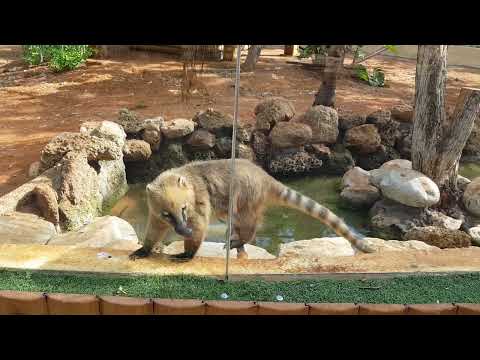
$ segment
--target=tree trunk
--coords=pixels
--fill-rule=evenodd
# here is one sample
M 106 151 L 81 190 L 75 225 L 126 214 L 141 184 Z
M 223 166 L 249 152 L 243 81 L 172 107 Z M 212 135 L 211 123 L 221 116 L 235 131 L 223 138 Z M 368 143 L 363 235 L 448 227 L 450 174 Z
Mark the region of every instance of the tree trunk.
M 447 118 L 444 98 L 447 75 L 447 45 L 419 45 L 417 58 L 415 100 L 412 142 L 412 164 L 414 169 L 423 173 L 432 179 L 439 187 L 442 193 L 442 198 L 448 198 L 457 192 L 457 178 L 459 161 L 464 147 L 472 130 L 474 123 L 480 112 L 480 89 L 462 88 L 456 106 L 455 111 L 451 119 Z
M 321 86 L 315 96 L 313 106 L 321 105 L 331 107 L 335 107 L 336 91 L 336 82 L 338 71 L 343 64 L 345 53 L 345 45 L 334 45 L 329 48 L 325 66 L 323 69 L 322 80 Z
M 241 66 L 241 70 L 247 72 L 251 72 L 255 70 L 256 64 L 259 58 L 261 53 L 262 45 L 251 45 L 248 51 L 248 53 L 245 61 Z

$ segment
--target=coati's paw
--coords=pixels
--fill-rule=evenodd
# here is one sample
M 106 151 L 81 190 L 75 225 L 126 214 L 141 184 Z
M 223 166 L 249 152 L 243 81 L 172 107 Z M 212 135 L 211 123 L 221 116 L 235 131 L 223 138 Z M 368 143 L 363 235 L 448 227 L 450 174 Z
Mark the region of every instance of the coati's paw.
M 244 246 L 244 243 L 239 240 L 235 239 L 231 239 L 230 244 L 230 249 L 236 249 L 240 248 Z M 227 245 L 225 242 L 224 249 L 226 249 Z
M 248 255 L 246 251 L 245 250 L 241 251 L 240 252 L 237 248 L 237 259 L 248 259 Z
M 184 252 L 179 254 L 169 255 L 167 257 L 168 259 L 173 262 L 187 262 L 192 260 L 193 258 L 193 254 L 186 252 Z
M 130 260 L 134 261 L 137 259 L 144 258 L 149 256 L 150 252 L 145 249 L 143 247 L 139 249 L 130 254 L 129 257 Z

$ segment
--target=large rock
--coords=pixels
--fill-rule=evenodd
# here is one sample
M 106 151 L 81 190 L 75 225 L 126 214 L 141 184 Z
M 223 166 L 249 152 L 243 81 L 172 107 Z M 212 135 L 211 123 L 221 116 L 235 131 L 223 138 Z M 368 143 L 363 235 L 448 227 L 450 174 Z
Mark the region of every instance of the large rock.
M 453 218 L 442 213 L 437 211 L 426 211 L 425 218 L 426 216 L 425 222 L 427 225 L 431 225 L 437 227 L 453 230 L 459 230 L 464 220 Z
M 414 227 L 407 232 L 404 237 L 405 240 L 416 240 L 424 242 L 430 245 L 438 247 L 442 249 L 445 248 L 454 248 L 469 247 L 471 244 L 471 237 L 465 232 L 458 230 L 454 230 L 431 226 L 427 226 L 425 227 Z
M 299 151 L 293 153 L 280 154 L 275 158 L 270 160 L 268 164 L 268 170 L 274 174 L 289 175 L 303 173 L 313 171 L 320 169 L 322 165 L 322 161 L 316 157 L 304 151 Z
M 263 131 L 268 131 L 274 126 L 278 123 L 284 121 L 288 121 L 294 117 L 295 113 L 295 109 L 292 103 L 284 98 L 274 97 L 261 102 L 255 107 L 254 111 L 256 118 L 256 129 Z
M 386 199 L 382 199 L 374 204 L 369 212 L 370 220 L 370 224 L 376 236 L 388 239 L 401 239 L 406 232 L 413 227 L 419 225 L 419 220 L 422 214 L 422 209 L 406 206 Z
M 400 123 L 396 141 L 395 147 L 399 152 L 403 158 L 411 159 L 412 138 L 413 128 L 413 124 L 409 123 Z
M 159 123 L 151 122 L 147 122 L 144 128 L 141 132 L 141 136 L 143 140 L 150 144 L 151 150 L 154 151 L 158 151 L 162 142 L 163 137 L 162 135 L 161 128 Z M 163 121 L 162 119 L 162 123 L 163 125 Z
M 319 157 L 323 163 L 322 171 L 329 174 L 338 175 L 343 175 L 347 171 L 351 169 L 355 166 L 355 162 L 349 150 L 340 144 L 336 144 L 331 150 L 330 154 L 323 157 Z
M 255 130 L 255 126 L 252 124 L 241 124 L 237 129 L 236 136 L 237 140 L 243 143 L 250 143 L 252 136 L 253 131 Z
M 332 144 L 336 143 L 339 132 L 338 125 L 338 115 L 336 110 L 332 108 L 320 105 L 311 108 L 304 114 L 293 120 L 295 122 L 303 123 L 309 126 L 312 130 L 312 143 L 317 143 Z
M 268 136 L 260 131 L 254 131 L 252 134 L 252 138 L 251 145 L 253 150 L 255 154 L 256 160 L 261 166 L 264 166 L 269 155 L 270 144 Z
M 338 118 L 339 128 L 343 130 L 347 130 L 351 128 L 365 124 L 366 120 L 366 116 L 361 114 L 357 114 L 350 110 L 340 108 L 338 109 L 337 110 L 338 114 Z
M 117 160 L 122 158 L 122 148 L 117 143 L 107 139 L 94 136 L 90 136 L 78 133 L 70 133 L 66 132 L 60 134 L 55 137 L 46 145 L 42 151 L 41 156 L 42 167 L 45 169 L 52 167 L 62 159 L 68 152 L 81 152 L 85 153 L 89 161 L 110 160 Z
M 391 110 L 391 116 L 396 120 L 401 122 L 412 123 L 413 121 L 413 108 L 411 105 L 405 104 L 395 105 Z
M 42 219 L 34 214 L 30 214 L 17 212 L 11 212 L 0 216 L 0 244 L 46 244 L 51 238 L 57 234 L 55 227 L 51 222 Z
M 105 216 L 103 217 L 95 218 L 91 223 L 80 228 L 76 231 L 70 232 L 53 237 L 48 241 L 47 245 L 65 245 L 79 247 L 90 247 L 110 249 L 121 250 L 135 250 L 141 247 L 134 229 L 127 221 L 113 216 Z
M 164 122 L 161 130 L 164 136 L 169 139 L 175 139 L 180 138 L 186 136 L 190 134 L 194 131 L 195 125 L 193 121 L 186 119 L 177 118 L 167 122 Z
M 133 139 L 131 140 L 127 140 L 123 148 L 124 161 L 127 162 L 145 161 L 149 159 L 152 154 L 150 144 L 142 140 Z
M 311 128 L 307 125 L 290 122 L 280 122 L 274 126 L 270 134 L 271 142 L 272 146 L 277 149 L 282 148 L 298 147 L 309 143 L 312 137 L 312 132 Z
M 102 121 L 97 127 L 93 128 L 89 135 L 100 138 L 106 139 L 115 142 L 119 147 L 123 147 L 126 139 L 126 134 L 122 127 L 116 123 L 109 121 Z
M 199 150 L 203 150 L 210 149 L 214 147 L 216 138 L 215 135 L 206 130 L 202 129 L 198 129 L 193 132 L 189 137 L 186 142 L 189 145 L 194 148 Z
M 374 124 L 377 128 L 381 139 L 383 144 L 389 146 L 394 147 L 395 143 L 398 136 L 399 128 L 399 123 L 391 118 L 391 113 L 387 110 L 380 110 L 371 114 L 366 117 L 366 122 L 369 124 Z
M 239 158 L 244 159 L 251 160 L 249 161 L 255 162 L 256 159 L 255 154 L 252 148 L 249 146 L 245 144 L 240 144 L 237 144 L 236 156 Z
M 380 191 L 376 187 L 369 185 L 359 185 L 357 186 L 350 186 L 343 189 L 340 195 L 341 199 L 353 207 L 358 208 L 368 208 L 372 206 L 380 197 Z
M 59 226 L 59 218 L 58 197 L 56 192 L 49 184 L 40 184 L 36 186 L 21 199 L 18 204 L 16 210 L 25 213 L 31 213 L 39 216 L 45 220 L 50 222 L 55 225 L 55 227 Z
M 471 236 L 471 240 L 476 246 L 480 246 L 480 226 L 474 226 L 476 227 L 472 227 L 468 230 L 468 234 Z
M 216 152 L 220 158 L 227 158 L 231 157 L 232 139 L 229 137 L 220 137 L 216 139 L 215 148 Z
M 457 180 L 457 185 L 458 187 L 461 191 L 465 191 L 469 183 L 470 185 L 471 181 L 471 180 L 467 178 L 460 175 L 458 175 Z
M 196 256 L 201 257 L 210 257 L 225 258 L 226 254 L 226 250 L 224 249 L 225 243 L 210 242 L 204 241 L 201 245 L 196 255 Z M 249 259 L 273 259 L 276 257 L 265 250 L 259 247 L 250 244 L 246 244 L 245 247 Z M 174 241 L 163 249 L 164 253 L 169 255 L 176 254 L 180 253 L 184 251 L 184 241 Z M 232 257 L 236 255 L 236 251 L 233 250 L 231 253 Z
M 466 144 L 463 150 L 463 154 L 466 155 L 471 155 L 478 156 L 480 153 L 480 119 L 476 119 L 476 120 Z
M 471 213 L 476 216 L 480 216 L 480 177 L 477 177 L 466 186 L 465 191 L 463 195 L 463 202 L 467 210 Z
M 164 121 L 163 117 L 159 116 L 154 118 L 148 119 L 139 119 L 138 115 L 131 111 L 127 109 L 121 109 L 119 112 L 118 118 L 114 121 L 123 127 L 124 131 L 128 134 L 134 134 L 139 133 L 143 130 L 152 125 L 156 128 L 161 128 Z
M 380 168 L 383 169 L 412 169 L 412 164 L 410 160 L 402 159 L 396 159 L 383 163 Z
M 370 180 L 372 184 L 380 189 L 383 196 L 387 198 L 408 206 L 424 208 L 434 205 L 440 201 L 440 192 L 437 185 L 433 181 L 423 174 L 414 170 L 398 168 L 380 168 L 370 172 L 371 176 Z
M 193 121 L 197 123 L 200 127 L 213 133 L 220 136 L 231 136 L 233 124 L 233 117 L 228 114 L 224 114 L 216 110 L 210 108 L 204 111 L 199 112 L 194 116 Z
M 366 186 L 370 185 L 370 172 L 366 171 L 359 167 L 355 167 L 345 173 L 342 179 L 342 189 L 348 187 L 353 187 Z
M 188 153 L 184 149 L 181 143 L 173 142 L 163 147 L 160 152 L 154 154 L 152 158 L 160 170 L 162 171 L 182 166 L 188 163 L 189 161 Z
M 42 165 L 40 161 L 36 161 L 31 164 L 30 165 L 28 171 L 28 177 L 30 178 L 34 178 L 40 175 L 42 171 Z
M 122 197 L 123 197 L 128 190 L 128 185 L 126 177 L 126 170 L 124 162 L 121 160 L 115 160 L 113 161 L 99 161 L 99 167 L 100 169 L 97 176 L 98 187 L 102 198 L 102 212 L 104 213 Z
M 351 150 L 360 154 L 367 154 L 372 153 L 378 150 L 381 143 L 381 139 L 378 132 L 376 127 L 371 124 L 365 124 L 350 129 L 345 133 L 344 142 L 345 146 Z
M 358 153 L 353 153 L 356 165 L 366 170 L 372 170 L 381 167 L 383 164 L 392 160 L 400 158 L 400 154 L 392 147 L 381 145 L 377 151 L 376 151 L 367 155 L 363 155 Z

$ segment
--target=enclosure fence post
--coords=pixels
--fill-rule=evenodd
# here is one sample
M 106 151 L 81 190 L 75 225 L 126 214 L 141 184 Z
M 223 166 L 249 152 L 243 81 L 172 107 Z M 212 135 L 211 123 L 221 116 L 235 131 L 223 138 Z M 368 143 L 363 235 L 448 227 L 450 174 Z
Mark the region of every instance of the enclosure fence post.
M 231 242 L 234 206 L 234 202 L 235 192 L 234 190 L 235 178 L 236 135 L 238 118 L 239 94 L 240 68 L 240 45 L 237 45 L 237 51 L 235 80 L 234 114 L 233 119 L 232 147 L 231 152 L 231 169 L 230 173 L 231 175 L 229 191 L 229 198 L 228 221 L 226 245 L 226 258 L 225 281 L 228 281 L 229 273 L 229 266 L 230 248 Z

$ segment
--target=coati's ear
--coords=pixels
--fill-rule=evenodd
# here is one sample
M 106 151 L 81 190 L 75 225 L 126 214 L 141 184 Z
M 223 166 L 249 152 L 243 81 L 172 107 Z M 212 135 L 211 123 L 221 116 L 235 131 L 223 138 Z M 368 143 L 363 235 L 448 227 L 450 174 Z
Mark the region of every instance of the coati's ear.
M 187 182 L 185 177 L 181 176 L 179 176 L 178 181 L 178 185 L 182 187 L 186 187 L 187 186 Z

